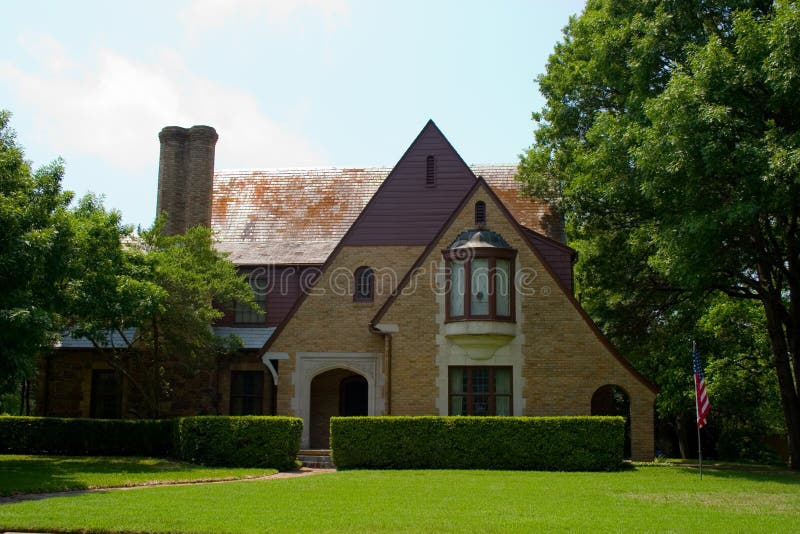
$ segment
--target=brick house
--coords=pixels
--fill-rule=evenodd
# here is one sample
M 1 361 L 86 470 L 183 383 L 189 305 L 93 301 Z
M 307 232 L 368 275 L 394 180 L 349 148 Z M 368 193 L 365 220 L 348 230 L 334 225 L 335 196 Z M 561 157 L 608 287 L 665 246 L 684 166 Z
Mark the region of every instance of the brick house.
M 577 255 L 566 245 L 562 219 L 550 208 L 522 195 L 514 165 L 467 165 L 430 120 L 393 168 L 333 168 L 214 171 L 215 130 L 204 126 L 162 129 L 157 210 L 168 212 L 168 232 L 179 232 L 196 224 L 212 225 L 219 246 L 249 277 L 264 317 L 240 307 L 230 311 L 214 328 L 219 334 L 236 333 L 245 341 L 241 354 L 196 373 L 169 368 L 175 391 L 163 404 L 163 411 L 172 415 L 264 413 L 295 415 L 304 419 L 303 447 L 327 448 L 329 417 L 336 415 L 560 415 L 623 414 L 629 418 L 630 452 L 634 459 L 652 459 L 655 386 L 637 372 L 607 341 L 573 297 L 572 267 Z M 67 339 L 43 365 L 39 388 L 40 412 L 60 416 L 135 416 L 136 397 L 104 362 L 104 358 L 80 340 Z

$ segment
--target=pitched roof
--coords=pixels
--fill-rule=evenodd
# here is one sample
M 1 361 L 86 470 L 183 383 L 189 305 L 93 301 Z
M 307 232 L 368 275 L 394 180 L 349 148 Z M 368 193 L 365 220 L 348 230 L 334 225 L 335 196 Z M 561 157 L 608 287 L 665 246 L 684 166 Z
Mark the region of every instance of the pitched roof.
M 365 168 L 305 168 L 217 171 L 214 176 L 211 225 L 218 238 L 218 249 L 230 253 L 233 263 L 245 265 L 272 264 L 322 264 L 392 170 L 388 167 Z M 563 225 L 560 218 L 549 206 L 533 201 L 522 194 L 520 183 L 515 180 L 517 165 L 472 165 L 470 170 L 484 178 L 521 224 L 559 241 L 564 241 Z

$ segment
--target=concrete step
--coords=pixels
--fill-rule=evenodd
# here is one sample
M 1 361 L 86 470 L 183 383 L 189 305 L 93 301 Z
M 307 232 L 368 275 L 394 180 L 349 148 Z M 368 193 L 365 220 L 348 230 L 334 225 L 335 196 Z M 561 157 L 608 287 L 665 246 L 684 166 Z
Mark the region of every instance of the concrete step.
M 297 458 L 305 467 L 330 469 L 335 468 L 335 466 L 331 458 L 329 449 L 311 449 L 299 451 Z

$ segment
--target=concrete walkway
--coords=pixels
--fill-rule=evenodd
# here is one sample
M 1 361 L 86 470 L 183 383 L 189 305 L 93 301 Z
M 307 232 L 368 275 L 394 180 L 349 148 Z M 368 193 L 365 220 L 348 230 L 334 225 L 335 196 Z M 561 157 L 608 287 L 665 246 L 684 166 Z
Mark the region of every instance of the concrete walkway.
M 110 487 L 42 493 L 29 493 L 0 497 L 0 505 L 27 501 L 40 500 L 57 497 L 70 496 L 113 491 L 124 491 L 167 486 L 184 486 L 206 484 L 218 484 L 234 482 L 241 482 L 260 481 L 274 479 L 292 478 L 313 475 L 331 473 L 337 471 L 335 469 L 301 467 L 295 470 L 275 473 L 275 474 L 256 477 L 218 479 L 169 482 L 155 482 L 134 486 Z

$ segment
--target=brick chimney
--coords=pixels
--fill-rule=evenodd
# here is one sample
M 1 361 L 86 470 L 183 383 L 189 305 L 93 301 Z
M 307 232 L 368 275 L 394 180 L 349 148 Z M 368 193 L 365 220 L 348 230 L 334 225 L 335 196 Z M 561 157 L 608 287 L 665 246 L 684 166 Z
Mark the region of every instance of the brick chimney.
M 215 148 L 218 136 L 214 128 L 207 126 L 194 126 L 189 129 L 175 126 L 167 126 L 159 134 L 160 150 L 157 214 L 166 213 L 167 219 L 165 232 L 170 235 L 181 233 L 188 229 L 199 225 L 210 226 Z

